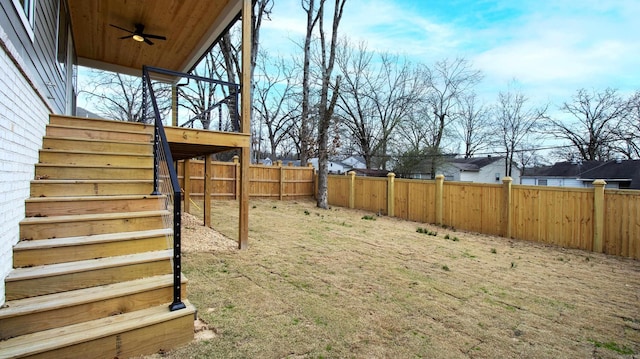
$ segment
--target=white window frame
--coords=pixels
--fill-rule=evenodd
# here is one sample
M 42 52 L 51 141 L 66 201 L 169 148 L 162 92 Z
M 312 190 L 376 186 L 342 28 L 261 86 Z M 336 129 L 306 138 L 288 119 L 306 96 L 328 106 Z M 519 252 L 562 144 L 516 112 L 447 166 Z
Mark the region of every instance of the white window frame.
M 17 13 L 20 18 L 23 25 L 32 42 L 34 41 L 34 35 L 35 13 L 35 6 L 36 0 L 26 0 L 26 7 L 18 0 L 11 0 L 15 8 Z

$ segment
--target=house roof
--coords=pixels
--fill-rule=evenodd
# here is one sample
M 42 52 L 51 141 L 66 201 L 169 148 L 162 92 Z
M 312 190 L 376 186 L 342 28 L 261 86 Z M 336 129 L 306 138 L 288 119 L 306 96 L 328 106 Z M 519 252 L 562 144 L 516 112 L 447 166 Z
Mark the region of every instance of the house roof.
M 447 162 L 463 171 L 472 172 L 478 172 L 482 168 L 497 161 L 504 159 L 504 157 L 497 157 L 490 156 L 486 157 L 460 158 L 447 159 Z
M 640 160 L 623 160 L 619 161 L 613 160 L 611 161 L 605 162 L 589 170 L 583 172 L 579 179 L 586 181 L 591 181 L 597 179 L 602 179 L 606 181 L 631 181 L 631 186 L 629 188 L 640 189 Z
M 188 72 L 204 55 L 210 47 L 239 15 L 242 8 L 243 0 L 218 0 L 214 1 L 192 0 L 68 0 L 69 9 L 79 65 L 136 75 L 140 75 L 143 64 L 181 72 Z M 136 24 L 144 24 L 144 33 L 156 34 L 166 37 L 166 41 L 151 39 L 153 46 L 127 39 L 119 39 L 130 34 L 117 28 L 110 26 L 111 24 L 127 29 L 133 30 Z
M 630 182 L 629 188 L 636 189 L 640 189 L 640 160 L 622 160 L 620 161 L 612 160 L 607 162 L 599 161 L 586 161 L 578 163 L 570 162 L 559 162 L 551 166 L 534 169 L 528 169 L 526 173 L 526 177 L 564 177 L 575 178 L 584 181 L 592 181 L 598 179 L 602 179 L 609 182 Z
M 525 176 L 542 177 L 562 177 L 579 178 L 583 173 L 599 166 L 603 164 L 603 162 L 597 161 L 586 161 L 582 162 L 558 162 L 551 166 L 546 166 L 534 168 L 528 168 L 525 172 Z

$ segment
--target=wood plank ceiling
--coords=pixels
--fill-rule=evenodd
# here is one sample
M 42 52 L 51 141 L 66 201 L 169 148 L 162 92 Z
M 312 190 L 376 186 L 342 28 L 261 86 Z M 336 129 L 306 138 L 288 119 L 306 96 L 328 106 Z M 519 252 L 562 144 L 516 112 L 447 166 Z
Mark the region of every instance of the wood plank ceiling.
M 139 74 L 143 65 L 154 66 L 181 72 L 189 71 L 241 11 L 243 0 L 68 0 L 75 43 L 80 65 L 116 71 L 126 73 Z M 113 27 L 110 24 L 134 31 L 135 24 L 143 24 L 145 33 L 166 36 L 167 41 L 152 39 L 154 46 L 130 39 L 118 39 L 131 34 Z

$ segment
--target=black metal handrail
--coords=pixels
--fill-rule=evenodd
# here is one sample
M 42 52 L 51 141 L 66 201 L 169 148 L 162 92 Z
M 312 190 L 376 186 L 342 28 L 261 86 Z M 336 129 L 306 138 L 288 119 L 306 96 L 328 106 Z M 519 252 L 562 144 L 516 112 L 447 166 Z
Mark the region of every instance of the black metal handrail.
M 162 75 L 166 78 L 171 79 L 175 82 L 186 79 L 187 83 L 177 84 L 178 88 L 188 87 L 191 80 L 195 82 L 202 82 L 223 87 L 228 89 L 227 93 L 223 94 L 218 101 L 192 116 L 185 122 L 178 125 L 181 127 L 193 127 L 194 121 L 202 118 L 212 111 L 217 108 L 221 110 L 222 106 L 226 105 L 228 109 L 231 124 L 233 131 L 238 132 L 240 131 L 239 101 L 240 85 L 235 83 L 209 78 L 191 74 L 182 73 L 170 70 L 147 66 L 147 71 L 151 73 Z M 220 117 L 220 122 L 219 129 L 222 130 L 222 120 Z M 182 94 L 186 93 L 182 89 Z
M 154 133 L 154 190 L 152 194 L 157 195 L 164 195 L 165 207 L 172 210 L 171 221 L 173 225 L 173 301 L 169 306 L 170 310 L 173 311 L 186 308 L 181 298 L 181 191 L 176 170 L 173 164 L 173 160 L 158 107 L 156 98 L 149 74 L 150 70 L 156 71 L 156 69 L 143 66 L 143 118 L 146 120 L 148 105 L 147 98 L 150 99 L 153 111 Z M 169 228 L 168 222 L 164 224 Z

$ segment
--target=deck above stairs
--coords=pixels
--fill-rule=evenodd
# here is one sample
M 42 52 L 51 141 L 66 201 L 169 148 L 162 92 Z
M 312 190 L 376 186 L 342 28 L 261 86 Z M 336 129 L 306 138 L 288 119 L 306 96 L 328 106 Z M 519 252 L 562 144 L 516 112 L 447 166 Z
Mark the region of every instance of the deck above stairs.
M 165 197 L 150 195 L 153 190 L 153 127 L 142 124 L 57 116 L 51 116 L 31 187 L 31 197 L 25 201 L 26 217 L 20 224 L 20 241 L 14 248 L 14 269 L 5 279 L 6 303 L 0 310 L 0 358 L 122 358 L 153 353 L 188 343 L 193 337 L 193 322 L 195 309 L 187 300 L 185 309 L 169 311 L 173 290 L 171 229 L 164 228 L 163 216 L 168 216 Z M 182 298 L 186 298 L 186 280 L 181 285 Z

